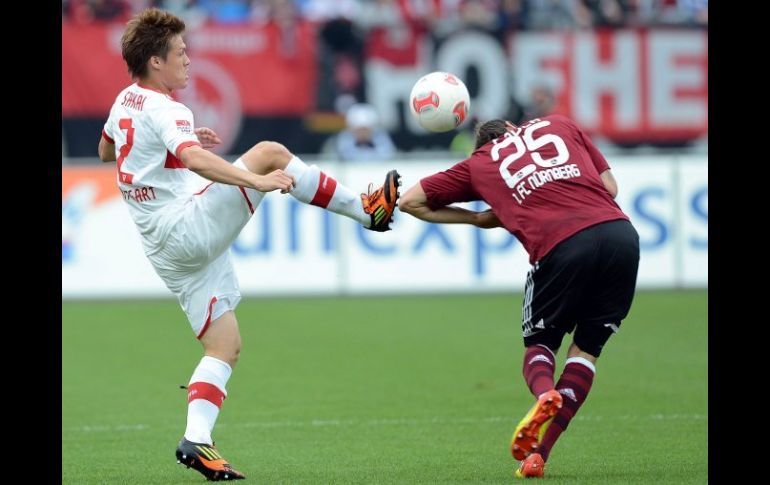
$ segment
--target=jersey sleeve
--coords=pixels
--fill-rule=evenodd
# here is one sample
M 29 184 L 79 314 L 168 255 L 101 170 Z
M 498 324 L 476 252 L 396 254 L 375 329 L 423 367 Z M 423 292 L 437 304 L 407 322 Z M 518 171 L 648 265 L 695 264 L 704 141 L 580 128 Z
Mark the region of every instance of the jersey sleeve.
M 195 145 L 200 146 L 200 142 L 194 132 L 194 121 L 192 112 L 186 107 L 180 104 L 174 106 L 159 108 L 153 111 L 151 116 L 158 133 L 169 152 L 180 158 L 181 151 L 185 148 Z
M 472 187 L 468 159 L 455 165 L 449 169 L 421 179 L 420 183 L 426 195 L 428 208 L 435 210 L 456 202 L 467 202 L 481 199 Z
M 595 145 L 587 134 L 583 130 L 578 127 L 578 131 L 585 147 L 598 173 L 600 174 L 610 168 L 608 162 Z

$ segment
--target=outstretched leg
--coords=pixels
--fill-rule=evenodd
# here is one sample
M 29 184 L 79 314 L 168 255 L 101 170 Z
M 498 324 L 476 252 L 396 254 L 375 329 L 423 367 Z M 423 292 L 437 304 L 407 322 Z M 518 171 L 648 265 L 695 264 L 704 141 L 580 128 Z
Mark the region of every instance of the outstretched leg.
M 374 191 L 358 195 L 314 165 L 307 165 L 280 143 L 265 141 L 257 144 L 239 158 L 250 171 L 263 175 L 279 169 L 293 176 L 295 180 L 295 188 L 289 193 L 299 200 L 351 218 L 373 231 L 388 231 L 399 194 L 400 177 L 395 170 L 389 172 L 382 187 Z

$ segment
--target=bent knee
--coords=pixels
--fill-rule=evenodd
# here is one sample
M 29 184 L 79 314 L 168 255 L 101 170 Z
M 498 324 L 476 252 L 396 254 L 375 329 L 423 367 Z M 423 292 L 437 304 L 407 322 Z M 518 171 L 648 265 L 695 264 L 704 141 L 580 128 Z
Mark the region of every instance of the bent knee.
M 238 362 L 241 350 L 240 338 L 236 341 L 218 343 L 218 345 L 211 345 L 205 346 L 205 354 L 227 363 L 233 369 Z
M 238 362 L 240 354 L 241 349 L 240 345 L 232 351 L 229 359 L 228 360 L 228 364 L 229 364 L 231 368 L 236 368 L 235 367 Z
M 261 141 L 255 145 L 250 149 L 269 156 L 273 156 L 288 155 L 289 151 L 284 145 L 278 142 L 270 141 Z
M 270 141 L 262 141 L 255 145 L 243 155 L 244 162 L 248 165 L 261 169 L 266 172 L 285 167 L 292 156 L 291 152 L 281 143 Z
M 225 362 L 232 368 L 234 369 L 239 359 L 241 349 L 240 345 L 236 345 L 226 349 L 220 349 L 214 353 L 217 353 L 216 357 Z

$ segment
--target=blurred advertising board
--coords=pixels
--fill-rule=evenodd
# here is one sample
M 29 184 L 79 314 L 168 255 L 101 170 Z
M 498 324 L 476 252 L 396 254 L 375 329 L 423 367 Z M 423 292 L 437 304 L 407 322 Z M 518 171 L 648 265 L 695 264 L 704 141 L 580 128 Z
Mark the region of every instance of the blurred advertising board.
M 379 111 L 382 125 L 393 135 L 399 150 L 414 150 L 448 146 L 453 134 L 428 134 L 409 113 L 409 95 L 414 82 L 428 72 L 439 70 L 453 72 L 465 81 L 471 93 L 471 116 L 481 119 L 504 118 L 517 122 L 531 115 L 534 93 L 545 88 L 553 99 L 547 110 L 570 116 L 589 133 L 619 144 L 684 144 L 708 135 L 708 31 L 682 28 L 518 32 L 502 39 L 478 30 L 460 30 L 438 40 L 420 29 L 407 30 L 397 37 L 374 28 L 364 40 L 363 61 L 344 72 L 322 67 L 334 64 L 333 59 L 324 59 L 315 25 L 302 22 L 286 33 L 271 24 L 240 26 L 205 25 L 191 30 L 186 36 L 191 62 L 189 87 L 174 94 L 195 113 L 197 126 L 213 126 L 224 140 L 218 153 L 239 153 L 261 139 L 275 139 L 298 153 L 319 153 L 328 137 L 343 127 L 343 119 L 330 111 L 339 92 L 325 86 L 344 73 Z M 63 135 L 69 156 L 93 156 L 93 136 L 107 116 L 117 94 L 131 82 L 120 54 L 121 24 L 73 25 L 62 23 L 62 103 Z
M 431 225 L 397 212 L 392 232 L 374 233 L 345 218 L 298 202 L 292 196 L 268 194 L 231 248 L 244 295 L 338 295 L 345 294 L 522 291 L 529 266 L 528 257 L 519 242 L 503 229 L 485 230 L 459 225 Z M 639 288 L 708 287 L 708 166 L 706 157 L 648 157 L 613 157 L 610 161 L 620 188 L 618 202 L 639 231 L 642 254 L 638 282 Z M 62 168 L 62 297 L 69 298 L 166 296 L 170 294 L 143 255 L 139 236 L 116 187 L 114 167 Z M 385 172 L 395 167 L 403 174 L 404 190 L 430 174 L 447 168 L 457 160 L 444 162 L 401 160 L 391 163 L 373 163 L 365 165 L 319 164 L 321 168 L 348 186 L 363 191 L 370 181 L 379 184 Z M 480 203 L 473 203 L 470 208 L 486 208 Z

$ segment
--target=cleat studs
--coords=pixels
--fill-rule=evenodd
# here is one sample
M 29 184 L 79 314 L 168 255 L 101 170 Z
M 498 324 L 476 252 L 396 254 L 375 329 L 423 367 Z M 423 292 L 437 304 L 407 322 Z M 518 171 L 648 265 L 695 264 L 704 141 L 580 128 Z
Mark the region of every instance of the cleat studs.
M 523 433 L 520 432 L 517 436 L 519 439 L 523 439 L 524 437 Z

